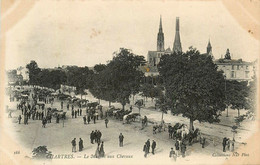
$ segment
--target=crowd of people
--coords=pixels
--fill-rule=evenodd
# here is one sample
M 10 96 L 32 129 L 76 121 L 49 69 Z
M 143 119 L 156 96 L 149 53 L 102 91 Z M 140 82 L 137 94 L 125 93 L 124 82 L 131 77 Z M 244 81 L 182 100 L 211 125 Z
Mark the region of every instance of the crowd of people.
M 36 120 L 40 120 L 42 123 L 42 127 L 45 128 L 47 123 L 51 123 L 51 121 L 53 114 L 50 108 L 45 107 L 45 104 L 49 104 L 54 102 L 54 99 L 48 99 L 44 98 L 44 104 L 37 104 L 37 94 L 33 98 L 33 102 L 29 100 L 21 100 L 17 105 L 17 109 L 21 111 L 21 115 L 18 115 L 18 123 L 21 124 L 22 118 L 25 125 L 28 125 L 28 119 Z M 81 106 L 75 110 L 75 105 L 67 103 L 67 109 L 69 111 L 71 106 L 71 114 L 72 118 L 76 118 L 79 116 L 83 116 L 84 125 L 93 121 L 94 125 L 99 118 L 103 119 L 103 115 L 102 108 L 86 108 L 86 115 L 83 115 L 83 110 Z M 176 141 L 172 144 L 175 146 L 171 148 L 169 156 L 175 160 L 180 156 L 184 157 L 186 156 L 187 146 L 188 143 L 181 137 L 174 139 Z M 92 144 L 97 143 L 97 148 L 95 153 L 95 157 L 99 158 L 105 156 L 104 147 L 104 143 L 105 142 L 101 141 L 102 133 L 98 130 L 93 130 L 90 134 L 90 141 Z M 154 139 L 151 143 L 149 138 L 145 143 L 143 147 L 144 157 L 146 157 L 150 153 L 155 154 L 156 143 Z M 235 141 L 225 137 L 222 142 L 223 148 L 223 152 L 230 151 L 234 152 L 234 145 Z M 155 137 L 157 129 L 159 133 L 160 132 L 167 127 L 161 125 L 157 125 L 153 126 L 153 133 Z M 168 127 L 169 134 L 169 138 L 173 140 L 173 137 L 178 137 L 175 134 L 174 127 Z M 202 148 L 205 148 L 206 141 L 206 137 L 200 136 L 200 143 Z M 123 147 L 124 137 L 122 133 L 120 133 L 118 139 L 119 137 L 119 147 Z M 71 141 L 72 147 L 72 152 L 76 152 L 76 137 Z M 79 138 L 78 146 L 78 150 L 81 151 L 83 150 L 83 139 Z M 147 127 L 148 119 L 145 115 L 142 121 L 142 128 Z M 107 117 L 104 120 L 107 129 L 109 121 Z M 56 123 L 59 123 L 59 115 L 56 115 Z M 187 140 L 191 146 L 192 137 Z M 61 108 L 63 108 L 63 101 L 61 101 Z M 129 108 L 132 110 L 132 107 Z
M 90 139 L 92 144 L 94 144 L 94 141 L 96 143 L 100 143 L 102 135 L 102 133 L 98 130 L 94 130 L 96 131 L 92 131 L 90 135 Z

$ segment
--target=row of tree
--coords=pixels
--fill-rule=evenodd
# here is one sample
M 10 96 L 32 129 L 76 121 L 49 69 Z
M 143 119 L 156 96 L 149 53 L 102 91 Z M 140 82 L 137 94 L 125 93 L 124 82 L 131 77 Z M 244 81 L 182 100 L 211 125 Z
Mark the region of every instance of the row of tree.
M 76 87 L 78 92 L 82 94 L 86 88 L 98 99 L 105 100 L 109 102 L 118 102 L 122 104 L 123 110 L 126 104 L 130 102 L 130 97 L 140 93 L 146 98 L 156 98 L 160 109 L 164 112 L 170 109 L 173 115 L 181 114 L 190 119 L 190 128 L 193 129 L 193 122 L 197 120 L 201 122 L 219 122 L 219 117 L 224 110 L 228 107 L 238 110 L 238 116 L 240 109 L 255 109 L 255 102 L 256 80 L 252 81 L 249 85 L 245 82 L 229 81 L 224 78 L 222 70 L 218 72 L 217 65 L 213 63 L 212 57 L 207 55 L 201 55 L 199 51 L 191 47 L 187 52 L 180 52 L 162 56 L 158 68 L 160 76 L 158 81 L 161 85 L 154 85 L 153 78 L 151 83 L 144 81 L 144 74 L 139 67 L 145 64 L 145 60 L 143 56 L 135 55 L 131 50 L 122 48 L 117 52 L 114 53 L 113 59 L 106 64 L 97 64 L 92 71 L 87 67 L 68 67 L 65 69 L 52 70 L 40 69 L 35 61 L 27 65 L 29 72 L 30 84 L 40 85 L 53 88 L 58 89 L 61 84 L 71 85 Z

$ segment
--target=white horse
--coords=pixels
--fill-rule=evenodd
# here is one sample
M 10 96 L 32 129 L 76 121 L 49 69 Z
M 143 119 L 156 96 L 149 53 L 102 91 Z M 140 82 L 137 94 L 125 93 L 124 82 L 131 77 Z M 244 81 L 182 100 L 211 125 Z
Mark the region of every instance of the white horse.
M 187 135 L 189 134 L 189 130 L 187 125 L 183 125 L 180 129 L 177 130 L 177 133 L 180 133 L 182 138 L 182 139 Z

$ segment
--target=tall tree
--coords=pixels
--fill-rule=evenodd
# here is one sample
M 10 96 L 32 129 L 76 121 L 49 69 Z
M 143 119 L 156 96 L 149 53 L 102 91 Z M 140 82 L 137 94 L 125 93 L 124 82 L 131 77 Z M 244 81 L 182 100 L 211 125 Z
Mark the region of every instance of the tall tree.
M 133 92 L 134 87 L 135 88 L 139 88 L 140 86 L 141 79 L 142 79 L 144 75 L 139 68 L 141 65 L 145 64 L 145 61 L 143 56 L 139 56 L 132 53 L 129 49 L 122 48 L 118 51 L 120 52 L 115 52 L 114 55 L 113 59 L 108 63 L 104 70 L 100 71 L 98 75 L 98 79 L 96 79 L 98 86 L 96 86 L 96 91 L 100 91 L 101 94 L 100 98 L 104 97 L 103 98 L 108 101 L 116 101 L 121 103 L 122 105 L 123 110 L 125 106 L 125 105 L 130 102 L 129 98 Z M 96 93 L 98 92 L 93 92 Z
M 207 55 L 202 55 L 194 48 L 190 47 L 190 49 L 185 53 L 180 52 L 169 55 L 162 56 L 161 60 L 158 67 L 160 75 L 162 76 L 165 88 L 166 95 L 168 102 L 173 114 L 179 114 L 190 119 L 190 129 L 193 129 L 193 122 L 197 120 L 201 122 L 219 122 L 219 117 L 221 113 L 225 108 L 224 82 L 224 78 L 222 72 L 217 71 L 217 67 L 213 62 L 212 57 Z
M 28 64 L 26 66 L 27 70 L 28 68 L 29 74 L 29 84 L 31 85 L 35 85 L 39 84 L 39 79 L 38 75 L 41 71 L 41 69 L 39 68 L 37 63 L 33 60 Z
M 232 109 L 236 109 L 238 112 L 238 116 L 240 116 L 240 110 L 243 109 L 248 109 L 249 107 L 247 99 L 248 95 L 248 88 L 247 84 L 248 84 L 246 81 L 240 82 L 234 80 L 232 81 L 227 81 L 226 95 L 227 99 L 227 105 L 230 105 Z

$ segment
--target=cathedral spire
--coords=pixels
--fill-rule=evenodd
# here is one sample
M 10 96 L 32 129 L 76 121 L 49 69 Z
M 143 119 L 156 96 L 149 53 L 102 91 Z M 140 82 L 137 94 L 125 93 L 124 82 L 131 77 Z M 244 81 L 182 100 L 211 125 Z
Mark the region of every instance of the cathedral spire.
M 207 53 L 209 56 L 212 52 L 212 47 L 210 41 L 210 39 L 209 39 L 207 47 Z
M 173 51 L 176 52 L 182 52 L 182 48 L 180 39 L 179 28 L 179 17 L 176 17 L 176 29 L 175 38 L 173 46 Z
M 162 32 L 162 19 L 160 14 L 160 19 L 159 32 Z
M 164 51 L 164 35 L 162 27 L 162 19 L 160 15 L 159 33 L 158 31 L 157 40 L 157 51 Z

